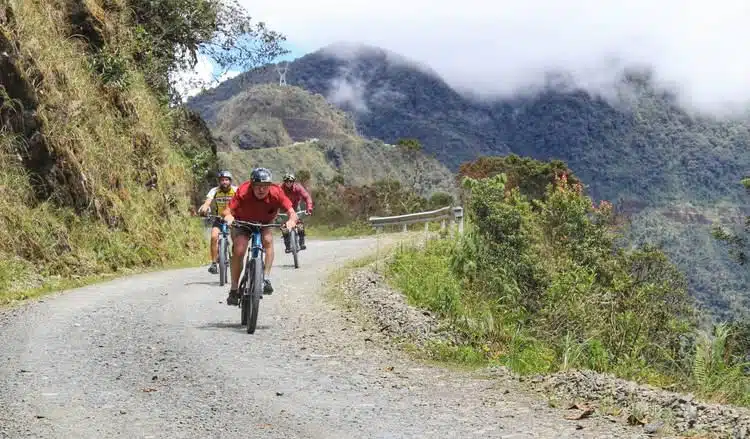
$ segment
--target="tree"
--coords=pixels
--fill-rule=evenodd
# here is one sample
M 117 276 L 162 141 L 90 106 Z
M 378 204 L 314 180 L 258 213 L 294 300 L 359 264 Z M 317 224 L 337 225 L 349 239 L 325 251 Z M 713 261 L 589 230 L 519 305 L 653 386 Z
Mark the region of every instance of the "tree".
M 441 208 L 447 206 L 453 206 L 454 200 L 453 196 L 447 193 L 443 192 L 435 192 L 430 196 L 428 203 L 429 208 L 434 209 Z
M 727 245 L 730 255 L 738 264 L 743 266 L 747 264 L 750 252 L 750 245 L 747 238 L 750 234 L 750 216 L 745 218 L 744 223 L 738 230 L 732 231 L 720 225 L 713 226 L 712 234 L 715 239 L 722 241 Z M 750 177 L 745 177 L 741 182 L 747 191 L 750 195 Z
M 461 164 L 456 178 L 459 183 L 466 177 L 477 179 L 486 178 L 505 173 L 507 178 L 505 186 L 507 190 L 518 188 L 523 195 L 531 199 L 544 200 L 548 185 L 554 185 L 559 177 L 566 176 L 566 182 L 571 187 L 582 184 L 562 160 L 553 160 L 546 162 L 512 154 L 505 156 L 480 157 L 474 161 Z
M 343 176 L 341 173 L 337 173 L 333 178 L 332 177 L 331 184 L 336 185 L 345 185 L 345 181 Z
M 263 22 L 254 23 L 248 13 L 237 0 L 128 0 L 135 26 L 137 43 L 132 57 L 144 68 L 149 85 L 164 96 L 169 96 L 173 102 L 181 99 L 175 88 L 175 83 L 169 79 L 170 74 L 195 67 L 200 53 L 207 56 L 219 66 L 223 74 L 234 69 L 246 71 L 259 65 L 265 64 L 289 52 L 280 45 L 286 39 L 284 35 L 269 30 Z M 190 85 L 203 86 L 207 84 L 196 83 Z
M 298 170 L 296 174 L 296 178 L 298 182 L 302 184 L 303 186 L 307 186 L 310 181 L 311 177 L 311 173 L 307 170 Z
M 422 150 L 422 146 L 418 139 L 412 138 L 403 138 L 398 140 L 396 144 L 404 150 L 412 152 L 417 152 Z
M 396 145 L 403 155 L 405 160 L 410 161 L 413 165 L 413 171 L 408 175 L 404 176 L 403 180 L 411 189 L 417 192 L 422 192 L 426 184 L 424 180 L 426 179 L 424 161 L 420 160 L 422 152 L 422 146 L 418 139 L 412 138 L 402 138 L 397 141 Z

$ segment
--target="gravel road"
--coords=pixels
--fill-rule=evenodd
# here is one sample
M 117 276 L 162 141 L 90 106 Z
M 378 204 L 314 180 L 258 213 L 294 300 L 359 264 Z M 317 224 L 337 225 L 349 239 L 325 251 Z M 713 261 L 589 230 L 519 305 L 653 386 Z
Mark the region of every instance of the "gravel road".
M 639 431 L 598 418 L 566 420 L 567 411 L 550 408 L 545 401 L 520 390 L 512 380 L 489 379 L 473 374 L 412 361 L 322 297 L 325 277 L 351 258 L 365 255 L 376 248 L 376 238 L 311 242 L 301 256 L 302 267 L 295 271 L 277 238 L 277 264 L 272 275 L 276 292 L 262 300 L 257 332 L 249 336 L 239 325 L 239 308 L 225 306 L 226 289 L 203 267 L 139 275 L 70 291 L 0 312 L 0 437 L 89 438 L 411 438 L 419 437 L 569 438 L 641 437 Z

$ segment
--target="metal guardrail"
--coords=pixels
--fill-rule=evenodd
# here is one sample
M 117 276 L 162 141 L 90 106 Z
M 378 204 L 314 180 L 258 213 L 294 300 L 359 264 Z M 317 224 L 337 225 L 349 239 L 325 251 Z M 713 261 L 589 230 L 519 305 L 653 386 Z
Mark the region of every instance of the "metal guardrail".
M 429 231 L 429 222 L 441 221 L 441 229 L 445 229 L 446 225 L 446 221 L 450 223 L 451 228 L 453 228 L 454 223 L 458 223 L 458 232 L 463 234 L 464 222 L 463 208 L 459 206 L 453 207 L 447 206 L 439 209 L 402 215 L 383 217 L 369 217 L 370 224 L 376 229 L 377 233 L 381 233 L 385 226 L 402 225 L 402 232 L 406 232 L 408 224 L 425 223 L 425 231 Z

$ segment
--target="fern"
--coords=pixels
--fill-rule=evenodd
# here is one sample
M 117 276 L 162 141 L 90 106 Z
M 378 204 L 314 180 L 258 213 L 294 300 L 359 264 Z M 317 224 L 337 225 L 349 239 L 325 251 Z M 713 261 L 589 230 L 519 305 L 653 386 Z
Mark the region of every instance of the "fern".
M 748 364 L 743 362 L 734 362 L 727 349 L 727 343 L 732 333 L 732 329 L 724 323 L 716 324 L 713 337 L 709 337 L 706 333 L 702 333 L 700 340 L 696 347 L 696 351 L 693 366 L 693 377 L 699 390 L 703 394 L 721 402 L 728 401 L 737 401 L 741 403 L 750 399 L 750 378 L 743 373 Z

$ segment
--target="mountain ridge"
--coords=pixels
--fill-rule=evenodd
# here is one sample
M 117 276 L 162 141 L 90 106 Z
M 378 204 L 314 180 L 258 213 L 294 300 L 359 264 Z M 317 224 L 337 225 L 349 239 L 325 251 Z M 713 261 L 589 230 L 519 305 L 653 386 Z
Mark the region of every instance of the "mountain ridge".
M 310 175 L 309 185 L 326 185 L 336 178 L 341 178 L 348 185 L 365 185 L 386 179 L 394 179 L 407 183 L 408 188 L 427 198 L 437 191 L 456 195 L 452 174 L 445 166 L 430 155 L 398 145 L 387 144 L 377 139 L 367 139 L 360 137 L 351 116 L 331 104 L 322 96 L 291 85 L 257 84 L 246 88 L 218 109 L 213 125 L 213 133 L 217 140 L 219 161 L 239 179 L 249 178 L 249 169 L 258 166 L 267 167 L 279 176 L 283 173 L 304 171 Z

